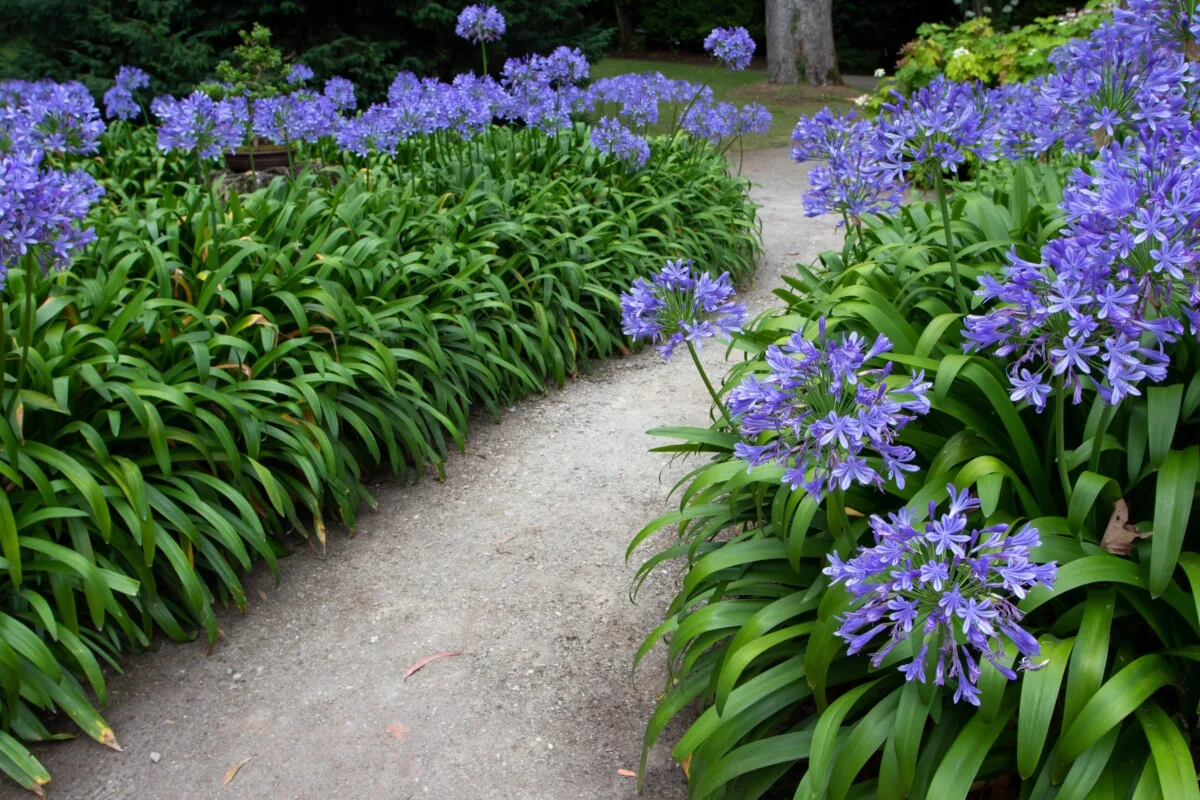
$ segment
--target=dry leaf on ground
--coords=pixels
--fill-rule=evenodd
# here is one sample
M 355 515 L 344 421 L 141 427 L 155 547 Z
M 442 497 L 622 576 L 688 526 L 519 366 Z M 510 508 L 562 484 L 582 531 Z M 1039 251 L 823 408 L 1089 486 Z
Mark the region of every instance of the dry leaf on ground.
M 385 731 L 399 741 L 402 741 L 407 738 L 410 732 L 410 728 L 405 725 L 397 723 L 394 723 L 387 726 Z
M 223 777 L 222 784 L 227 785 L 233 780 L 243 766 L 251 760 L 255 756 L 249 756 L 238 763 L 228 770 Z
M 1151 532 L 1142 533 L 1137 526 L 1128 524 L 1129 512 L 1127 504 L 1123 498 L 1114 503 L 1113 511 L 1102 538 L 1101 547 L 1112 554 L 1124 556 L 1129 554 L 1135 540 L 1150 536 Z
M 439 659 L 461 655 L 460 651 L 444 651 L 428 655 L 420 659 L 409 667 L 404 674 L 404 681 L 413 674 L 432 662 Z
M 617 772 L 618 775 L 624 777 L 636 778 L 637 776 L 636 772 L 626 769 L 618 769 Z

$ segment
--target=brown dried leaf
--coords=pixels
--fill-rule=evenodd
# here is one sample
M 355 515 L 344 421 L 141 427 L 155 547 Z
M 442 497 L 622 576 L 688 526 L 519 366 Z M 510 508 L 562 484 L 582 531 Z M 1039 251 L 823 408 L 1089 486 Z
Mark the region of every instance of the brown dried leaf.
M 256 589 L 257 593 L 263 602 L 265 602 L 269 599 L 267 593 L 260 589 Z
M 404 674 L 405 681 L 413 674 L 432 662 L 439 659 L 461 655 L 460 651 L 443 651 L 428 655 L 420 659 L 409 667 Z
M 861 512 L 848 506 L 844 506 L 844 510 L 848 518 L 861 518 L 866 516 Z
M 1125 556 L 1129 554 L 1135 540 L 1148 537 L 1152 532 L 1143 533 L 1137 526 L 1128 524 L 1129 512 L 1127 504 L 1123 498 L 1115 502 L 1112 514 L 1104 532 L 1101 543 L 1102 548 L 1111 553 L 1117 555 Z
M 410 729 L 405 725 L 397 723 L 394 723 L 387 726 L 385 731 L 399 741 L 402 741 L 406 739 L 410 733 Z
M 689 753 L 683 760 L 679 762 L 681 768 L 684 772 L 687 779 L 690 780 L 690 767 L 693 755 L 692 753 Z
M 617 772 L 618 775 L 624 777 L 635 778 L 637 777 L 637 773 L 633 771 L 626 769 L 618 769 Z
M 222 784 L 227 785 L 235 778 L 241 768 L 247 763 L 255 757 L 253 756 L 249 756 L 238 763 L 228 770 L 223 777 Z

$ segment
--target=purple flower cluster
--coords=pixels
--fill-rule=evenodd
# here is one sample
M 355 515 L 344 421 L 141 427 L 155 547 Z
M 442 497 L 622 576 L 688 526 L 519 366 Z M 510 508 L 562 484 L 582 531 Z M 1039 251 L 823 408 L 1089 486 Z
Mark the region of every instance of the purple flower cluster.
M 980 662 L 986 660 L 1010 681 L 1018 677 L 1004 651 L 1005 642 L 1011 642 L 1022 656 L 1016 670 L 1038 669 L 1039 644 L 1021 625 L 1023 614 L 1010 598 L 1022 599 L 1033 586 L 1052 587 L 1058 570 L 1054 562 L 1039 564 L 1030 560 L 1031 549 L 1040 545 L 1039 530 L 1027 524 L 1011 535 L 1007 523 L 967 531 L 969 514 L 980 506 L 978 500 L 950 484 L 950 507 L 936 520 L 936 503 L 929 503 L 929 522 L 919 529 L 908 507 L 884 520 L 876 515 L 868 520 L 876 542 L 845 562 L 832 553 L 824 573 L 851 592 L 862 603 L 842 617 L 838 635 L 847 642 L 849 655 L 857 653 L 882 634 L 887 638 L 870 660 L 877 669 L 900 643 L 910 642 L 912 660 L 898 667 L 907 680 L 925 683 L 931 673 L 934 685 L 942 686 L 952 678 L 956 683 L 953 701 L 980 705 Z
M 1091 173 L 1077 172 L 1064 194 L 1065 234 L 1044 246 L 1041 263 L 1029 263 L 1012 254 L 1001 282 L 987 276 L 981 279 L 980 296 L 1004 304 L 966 319 L 967 348 L 992 349 L 999 356 L 1013 356 L 1009 371 L 1013 399 L 1044 408 L 1051 389 L 1049 379 L 1060 376 L 1076 403 L 1081 402 L 1084 385 L 1092 387 L 1112 405 L 1131 395 L 1140 395 L 1139 382 L 1164 380 L 1169 359 L 1163 348 L 1183 332 L 1185 319 L 1195 333 L 1200 333 L 1200 176 L 1192 161 L 1200 151 L 1200 129 L 1182 139 L 1160 129 L 1103 149 Z
M 588 62 L 580 50 L 564 47 L 557 48 L 548 56 L 533 55 L 522 59 L 508 59 L 503 68 L 501 82 L 508 95 L 504 117 L 552 134 L 571 125 L 571 116 L 587 107 L 587 93 L 577 85 L 586 80 L 591 72 Z
M 929 86 L 920 89 L 907 98 L 897 96 L 896 102 L 884 105 L 885 112 L 879 120 L 876 142 L 877 155 L 883 168 L 891 172 L 897 182 L 913 171 L 935 167 L 944 170 L 955 170 L 971 154 L 985 161 L 996 159 L 998 146 L 998 120 L 988 107 L 985 94 L 978 85 L 948 81 L 939 75 Z
M 631 132 L 617 120 L 609 117 L 603 117 L 591 131 L 591 143 L 599 150 L 627 164 L 630 171 L 640 169 L 648 160 L 650 153 L 649 145 L 645 138 Z
M 744 27 L 733 27 L 731 28 L 714 28 L 704 41 L 703 46 L 706 51 L 711 53 L 721 63 L 730 70 L 740 71 L 748 67 L 756 47 L 755 42 Z
M 655 345 L 662 356 L 669 359 L 675 348 L 686 342 L 698 348 L 703 340 L 720 334 L 729 335 L 741 329 L 746 317 L 745 306 L 734 301 L 734 290 L 728 272 L 715 279 L 706 272 L 693 273 L 691 259 L 667 262 L 663 270 L 648 282 L 640 278 L 634 281 L 629 292 L 622 293 L 620 300 L 623 318 L 623 332 L 635 339 L 648 339 Z
M 314 75 L 313 70 L 305 64 L 297 63 L 290 66 L 287 76 L 287 82 L 292 85 L 301 85 L 313 79 Z
M 457 20 L 455 31 L 456 35 L 475 44 L 498 41 L 506 32 L 506 25 L 504 17 L 495 7 L 488 5 L 470 5 L 463 9 Z
M 357 101 L 353 82 L 341 76 L 334 76 L 326 81 L 322 94 L 332 103 L 335 110 L 339 112 L 353 112 L 357 107 Z
M 216 159 L 222 152 L 231 152 L 244 142 L 249 121 L 245 98 L 234 98 L 218 101 L 197 90 L 181 100 L 165 96 L 154 99 L 150 109 L 161 121 L 158 131 L 158 145 L 161 150 L 187 152 L 203 160 Z
M 891 171 L 883 169 L 872 153 L 877 129 L 872 123 L 857 116 L 853 111 L 838 118 L 827 107 L 810 118 L 802 117 L 793 131 L 791 157 L 795 162 L 823 161 L 809 172 L 809 189 L 803 197 L 806 216 L 813 217 L 829 213 L 836 213 L 856 222 L 864 215 L 892 211 L 898 206 L 902 196 L 903 186 Z
M 36 82 L 10 81 L 0 86 L 0 152 L 39 152 L 66 155 L 89 155 L 97 152 L 105 127 L 91 94 L 79 82 L 57 83 L 48 80 Z
M 111 119 L 117 118 L 127 120 L 134 118 L 140 113 L 141 109 L 135 98 L 134 93 L 138 90 L 149 87 L 150 81 L 150 76 L 138 67 L 122 66 L 116 74 L 114 86 L 107 91 L 103 98 L 106 116 Z
M 836 340 L 825 336 L 825 319 L 820 320 L 818 341 L 812 342 L 797 331 L 784 345 L 770 345 L 764 359 L 770 371 L 764 378 L 752 374 L 730 392 L 728 406 L 747 441 L 735 445 L 734 453 L 752 467 L 773 462 L 787 467 L 783 480 L 795 490 L 801 486 L 818 500 L 828 491 L 848 489 L 852 484 L 883 486 L 885 474 L 902 489 L 906 473 L 917 469 L 912 448 L 897 443 L 898 432 L 917 415 L 928 413 L 931 404 L 926 395 L 931 386 L 919 371 L 906 382 L 890 382 L 892 361 L 879 368 L 863 368 L 868 361 L 891 350 L 893 344 L 882 334 L 870 345 L 855 332 Z M 868 451 L 876 453 L 883 462 L 877 466 L 867 460 Z
M 78 227 L 94 202 L 103 194 L 103 190 L 90 175 L 81 171 L 48 170 L 41 167 L 43 153 L 35 151 L 0 156 L 0 290 L 9 271 L 23 256 L 33 255 L 43 270 L 65 268 L 72 252 L 95 239 L 93 229 Z

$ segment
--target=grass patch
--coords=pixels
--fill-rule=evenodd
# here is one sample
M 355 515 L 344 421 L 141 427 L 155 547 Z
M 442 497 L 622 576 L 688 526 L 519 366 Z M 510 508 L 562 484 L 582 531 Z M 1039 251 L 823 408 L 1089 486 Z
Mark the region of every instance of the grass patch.
M 750 68 L 739 73 L 721 69 L 712 70 L 710 84 L 717 100 L 741 104 L 758 101 L 773 114 L 772 127 L 767 135 L 746 135 L 745 149 L 760 149 L 787 146 L 797 119 L 802 115 L 811 114 L 828 105 L 835 111 L 853 108 L 853 99 L 863 90 L 850 87 L 813 87 L 806 84 L 790 85 L 776 85 L 768 83 L 766 70 Z M 661 72 L 665 77 L 701 83 L 709 76 L 710 66 L 651 59 L 606 58 L 592 65 L 591 75 L 594 79 L 612 77 L 626 73 Z M 654 127 L 651 132 L 662 132 L 668 129 L 667 124 Z M 667 117 L 670 109 L 663 109 L 663 116 Z

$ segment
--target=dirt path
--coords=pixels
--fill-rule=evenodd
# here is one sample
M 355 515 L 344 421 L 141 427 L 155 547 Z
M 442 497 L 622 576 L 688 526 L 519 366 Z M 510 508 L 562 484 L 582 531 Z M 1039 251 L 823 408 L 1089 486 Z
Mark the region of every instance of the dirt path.
M 204 642 L 172 647 L 131 659 L 125 676 L 111 680 L 109 718 L 125 750 L 114 753 L 86 739 L 37 749 L 53 777 L 53 798 L 433 798 L 437 800 L 545 800 L 634 798 L 635 782 L 616 771 L 636 768 L 642 734 L 663 680 L 661 656 L 631 675 L 631 659 L 643 636 L 658 622 L 676 578 L 668 569 L 654 574 L 634 607 L 626 594 L 636 563 L 625 564 L 622 553 L 633 532 L 665 509 L 665 492 L 685 467 L 651 452 L 646 430 L 657 425 L 705 423 L 708 401 L 686 357 L 665 363 L 651 352 L 609 362 L 562 390 L 517 405 L 498 427 L 480 421 L 471 432 L 468 454 L 451 458 L 446 483 L 377 487 L 378 512 L 364 512 L 356 539 L 332 532 L 326 559 L 303 551 L 283 560 L 280 587 L 260 573 L 249 581 L 250 613 L 222 613 L 225 636 L 206 656 Z M 781 149 L 748 154 L 745 172 L 757 183 L 767 251 L 750 305 L 763 308 L 784 267 L 837 244 L 832 223 L 804 219 L 799 202 L 805 177 Z M 646 797 L 667 800 L 686 797 L 684 782 L 665 745 L 654 750 L 648 770 Z M 405 668 L 428 654 L 450 650 L 462 655 L 435 661 L 404 681 Z M 703 351 L 711 370 L 722 370 L 720 347 Z M 251 757 L 227 786 L 221 781 L 231 767 Z M 22 796 L 12 783 L 2 783 L 0 795 Z

